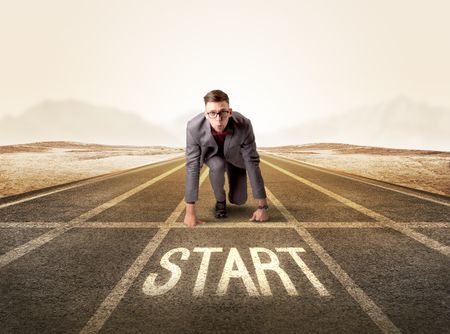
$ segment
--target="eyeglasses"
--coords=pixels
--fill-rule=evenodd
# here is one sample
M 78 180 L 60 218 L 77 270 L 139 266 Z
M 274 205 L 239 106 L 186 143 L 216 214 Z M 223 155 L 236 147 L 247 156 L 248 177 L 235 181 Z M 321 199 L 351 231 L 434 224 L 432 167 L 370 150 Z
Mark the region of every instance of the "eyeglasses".
M 214 119 L 219 115 L 220 119 L 224 119 L 229 113 L 229 110 L 222 110 L 218 112 L 207 112 L 209 118 Z

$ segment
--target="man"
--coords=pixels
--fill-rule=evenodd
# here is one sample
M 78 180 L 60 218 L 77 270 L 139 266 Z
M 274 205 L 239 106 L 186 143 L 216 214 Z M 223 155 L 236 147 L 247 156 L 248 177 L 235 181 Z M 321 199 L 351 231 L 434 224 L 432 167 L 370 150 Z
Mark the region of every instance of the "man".
M 185 191 L 186 213 L 183 223 L 190 227 L 205 223 L 198 219 L 195 210 L 195 203 L 198 199 L 200 169 L 205 162 L 209 168 L 209 177 L 216 200 L 215 215 L 218 219 L 226 217 L 226 199 L 224 187 L 226 171 L 228 176 L 229 190 L 228 198 L 231 203 L 241 205 L 247 201 L 247 171 L 250 179 L 253 196 L 258 201 L 258 207 L 249 220 L 254 221 L 265 221 L 269 219 L 264 183 L 259 166 L 259 156 L 257 152 L 254 134 L 250 120 L 237 112 L 233 112 L 229 105 L 229 99 L 227 94 L 220 90 L 212 90 L 204 96 L 205 112 L 197 115 L 187 123 L 186 138 L 186 187 Z

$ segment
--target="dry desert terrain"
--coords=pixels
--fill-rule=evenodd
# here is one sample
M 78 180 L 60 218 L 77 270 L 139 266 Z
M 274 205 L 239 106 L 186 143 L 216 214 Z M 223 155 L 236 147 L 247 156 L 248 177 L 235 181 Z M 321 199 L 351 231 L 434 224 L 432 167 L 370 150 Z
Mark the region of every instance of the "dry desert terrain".
M 115 146 L 66 142 L 37 142 L 39 143 L 0 146 L 0 198 L 42 188 L 127 169 L 160 161 L 183 155 L 184 149 L 155 146 Z
M 266 152 L 296 159 L 303 162 L 330 169 L 342 171 L 353 174 L 425 191 L 443 195 L 450 196 L 450 152 L 398 149 L 363 146 L 333 143 L 321 143 L 317 144 L 295 145 L 288 146 L 259 148 L 260 152 Z

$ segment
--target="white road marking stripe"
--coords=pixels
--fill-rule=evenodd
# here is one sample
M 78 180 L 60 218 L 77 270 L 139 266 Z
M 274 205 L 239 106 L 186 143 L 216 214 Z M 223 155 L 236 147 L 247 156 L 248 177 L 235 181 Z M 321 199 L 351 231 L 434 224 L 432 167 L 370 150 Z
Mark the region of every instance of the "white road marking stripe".
M 205 224 L 199 225 L 195 227 L 200 229 L 205 228 L 292 228 L 291 224 L 287 222 L 258 222 L 260 223 L 246 221 L 240 222 L 219 222 L 213 221 L 209 222 L 205 221 Z M 182 223 L 178 222 L 171 227 L 173 228 L 190 228 Z
M 158 228 L 165 222 L 99 222 L 95 221 L 97 222 L 85 222 L 77 226 L 77 228 Z
M 350 200 L 316 184 L 284 169 L 267 161 L 261 160 L 266 164 L 279 171 L 309 186 L 314 189 L 319 191 L 340 202 L 376 220 L 378 224 L 394 229 L 430 248 L 435 250 L 446 256 L 450 256 L 450 247 L 449 247 L 418 232 L 414 231 L 408 227 L 402 226 L 390 219 L 380 214 Z
M 185 208 L 185 203 L 183 199 L 164 223 L 160 229 L 152 239 L 148 243 L 142 252 L 137 258 L 99 307 L 84 327 L 80 332 L 84 334 L 89 333 L 96 333 L 100 331 L 106 321 L 110 316 L 149 260 L 155 251 Z M 199 182 L 199 187 L 208 176 L 208 167 L 201 176 Z
M 381 228 L 383 227 L 373 222 L 335 222 L 337 223 L 331 222 L 300 222 L 299 225 L 300 227 L 309 228 L 364 228 Z
M 130 170 L 120 171 L 110 173 L 103 175 L 93 177 L 86 180 L 74 181 L 76 184 L 65 186 L 63 186 L 60 188 L 44 192 L 39 194 L 33 195 L 20 199 L 6 203 L 0 204 L 0 209 L 28 201 L 47 196 L 52 194 L 71 189 L 97 182 L 120 175 L 120 176 L 125 175 L 136 172 L 137 169 L 146 168 L 146 167 L 151 168 L 175 162 L 179 158 L 177 157 L 170 160 L 159 162 L 154 163 L 156 164 L 147 164 L 140 166 L 135 167 Z
M 63 225 L 45 233 L 44 234 L 21 245 L 11 250 L 0 256 L 0 268 L 14 261 L 37 248 L 47 243 L 53 239 L 59 236 L 82 223 L 86 220 L 107 209 L 143 189 L 184 167 L 184 163 L 168 171 L 129 191 L 124 194 L 117 197 L 96 208 L 95 208 Z
M 354 176 L 344 175 L 337 172 L 334 172 L 324 167 L 319 166 L 301 161 L 291 158 L 279 155 L 270 154 L 271 157 L 277 158 L 280 160 L 296 164 L 300 166 L 330 174 L 349 179 L 384 189 L 392 191 L 413 197 L 414 197 L 428 201 L 446 206 L 450 206 L 450 203 L 443 200 L 441 200 L 422 195 L 412 192 L 400 190 L 392 187 L 386 186 L 381 185 L 376 183 L 360 179 L 359 179 L 357 175 Z M 342 173 L 346 173 L 343 170 Z
M 370 298 L 350 277 L 340 266 L 322 247 L 304 227 L 300 227 L 297 220 L 271 192 L 266 186 L 267 198 L 272 202 L 288 221 L 293 222 L 292 226 L 314 252 L 328 268 L 331 272 L 360 306 L 364 311 L 384 333 L 400 333 L 400 331 L 384 313 Z
M 184 163 L 152 179 L 122 194 L 87 212 L 83 214 L 78 217 L 71 220 L 70 222 L 84 222 L 104 211 L 116 205 L 126 199 L 132 196 L 148 187 L 153 184 L 161 180 L 171 174 L 184 167 Z
M 0 268 L 14 261 L 30 252 L 60 235 L 71 229 L 73 225 L 66 224 L 66 226 L 62 226 L 51 230 L 36 238 L 11 250 L 0 256 Z
M 292 223 L 288 222 L 250 222 L 246 221 L 236 222 L 229 222 L 205 221 L 205 224 L 197 226 L 197 228 L 292 228 Z M 88 221 L 74 227 L 75 228 L 158 228 L 166 222 L 114 222 L 96 221 L 90 222 Z M 386 227 L 373 222 L 299 222 L 298 226 L 309 229 L 332 228 L 373 228 L 378 229 Z M 45 228 L 53 228 L 66 226 L 68 222 L 0 222 L 0 229 L 22 229 Z M 408 227 L 414 229 L 419 228 L 423 229 L 450 228 L 450 222 L 395 222 L 400 226 Z M 180 222 L 176 222 L 171 228 L 189 228 Z

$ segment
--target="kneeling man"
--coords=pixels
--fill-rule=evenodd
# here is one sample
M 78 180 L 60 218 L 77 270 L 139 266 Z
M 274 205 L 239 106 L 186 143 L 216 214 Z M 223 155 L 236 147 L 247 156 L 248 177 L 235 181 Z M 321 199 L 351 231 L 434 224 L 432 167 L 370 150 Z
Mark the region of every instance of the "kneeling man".
M 249 220 L 254 221 L 265 221 L 269 219 L 264 183 L 259 166 L 260 159 L 256 147 L 251 121 L 238 112 L 233 112 L 229 105 L 229 99 L 227 94 L 220 90 L 212 90 L 204 96 L 205 108 L 204 113 L 199 114 L 187 123 L 186 138 L 186 186 L 185 191 L 186 213 L 184 220 L 185 224 L 191 227 L 204 222 L 197 218 L 195 211 L 195 203 L 198 199 L 200 170 L 204 162 L 209 168 L 209 177 L 216 200 L 215 215 L 218 219 L 226 217 L 226 197 L 224 188 L 226 171 L 228 178 L 229 191 L 228 198 L 229 202 L 238 205 L 244 204 L 247 199 L 247 171 L 250 180 L 253 196 L 258 201 L 258 207 Z

